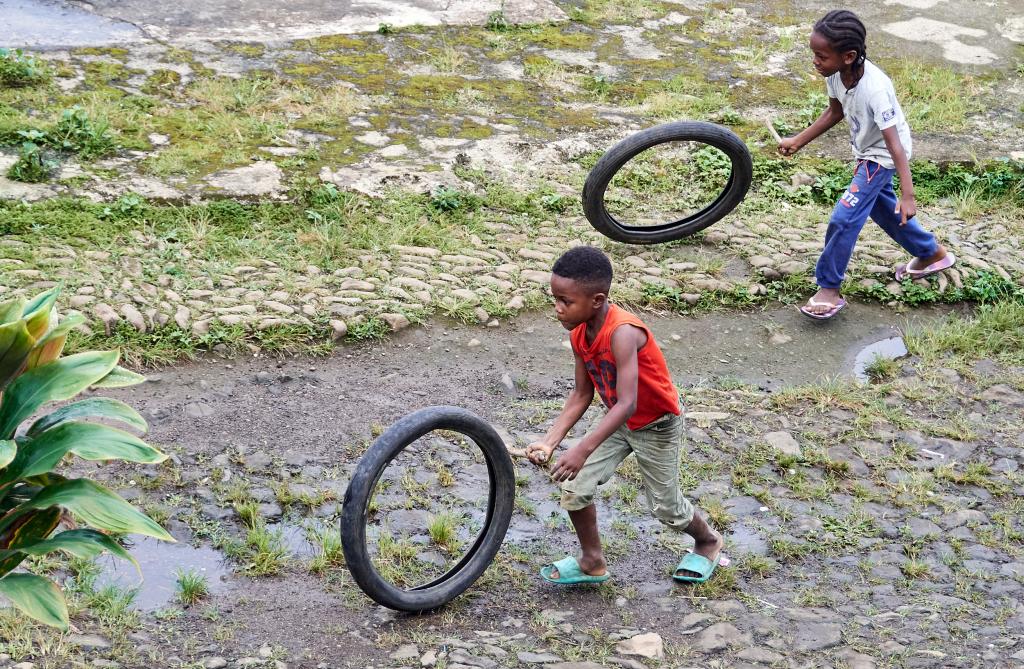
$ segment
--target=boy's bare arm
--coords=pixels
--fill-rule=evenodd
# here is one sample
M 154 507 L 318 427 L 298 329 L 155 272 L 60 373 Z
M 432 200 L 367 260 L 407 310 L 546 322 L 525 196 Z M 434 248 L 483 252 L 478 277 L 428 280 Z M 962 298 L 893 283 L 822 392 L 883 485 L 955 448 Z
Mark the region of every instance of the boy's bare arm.
M 572 480 L 582 468 L 588 457 L 635 413 L 638 388 L 638 351 L 646 342 L 646 335 L 643 331 L 631 326 L 617 328 L 611 339 L 611 349 L 616 362 L 616 403 L 605 415 L 594 429 L 586 434 L 579 444 L 562 454 L 552 471 L 552 478 L 557 481 Z
M 892 158 L 900 181 L 900 198 L 896 211 L 901 214 L 901 225 L 906 225 L 908 219 L 913 218 L 916 213 L 916 205 L 913 182 L 906 153 L 901 141 L 896 127 L 893 126 L 882 130 L 883 139 Z
M 575 362 L 575 387 L 568 397 L 561 412 L 542 440 L 530 444 L 527 448 L 527 455 L 531 461 L 540 464 L 548 461 L 553 451 L 589 408 L 593 400 L 595 389 L 581 357 L 574 350 Z
M 785 138 L 779 143 L 778 151 L 781 155 L 788 156 L 793 155 L 803 147 L 844 119 L 844 114 L 841 103 L 836 98 L 829 98 L 829 106 L 810 126 L 795 136 Z

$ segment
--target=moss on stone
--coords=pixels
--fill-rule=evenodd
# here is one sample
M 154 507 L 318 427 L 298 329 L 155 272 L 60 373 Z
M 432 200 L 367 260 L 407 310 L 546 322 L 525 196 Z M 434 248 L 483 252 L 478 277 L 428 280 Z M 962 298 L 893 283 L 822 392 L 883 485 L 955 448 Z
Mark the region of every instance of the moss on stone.
M 82 64 L 86 86 L 101 86 L 116 82 L 121 83 L 135 75 L 144 73 L 144 71 L 127 67 L 121 63 L 108 61 L 95 61 Z
M 229 42 L 217 45 L 223 50 L 243 56 L 247 57 L 256 58 L 263 56 L 266 52 L 266 46 L 261 43 L 248 43 Z
M 477 123 L 469 120 L 464 120 L 455 136 L 462 139 L 483 139 L 492 136 L 495 131 L 490 126 Z
M 177 89 L 181 82 L 181 75 L 177 72 L 173 70 L 163 69 L 157 69 L 150 74 L 142 88 L 143 92 L 153 95 L 166 94 L 171 94 Z
M 318 53 L 323 53 L 331 51 L 346 50 L 363 51 L 367 46 L 368 40 L 355 37 L 351 35 L 346 35 L 340 34 L 316 37 L 306 40 L 299 40 L 294 43 L 294 48 L 301 50 L 306 50 Z
M 105 56 L 123 61 L 127 59 L 129 53 L 128 49 L 115 47 L 81 47 L 70 50 L 71 55 L 86 56 Z

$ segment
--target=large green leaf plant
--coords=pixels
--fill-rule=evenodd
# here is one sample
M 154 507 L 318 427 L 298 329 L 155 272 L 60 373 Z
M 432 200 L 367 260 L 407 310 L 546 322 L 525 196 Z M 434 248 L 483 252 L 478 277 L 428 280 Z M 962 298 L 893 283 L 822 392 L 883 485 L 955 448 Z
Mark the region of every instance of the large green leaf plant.
M 29 422 L 46 403 L 68 401 L 88 388 L 115 388 L 141 383 L 145 378 L 118 366 L 119 351 L 92 351 L 61 357 L 68 333 L 84 320 L 78 315 L 59 321 L 55 305 L 60 289 L 54 288 L 27 302 L 23 297 L 0 304 L 0 594 L 30 617 L 65 630 L 69 625 L 67 605 L 58 586 L 48 578 L 16 569 L 26 558 L 59 551 L 78 557 L 92 558 L 105 551 L 135 562 L 115 538 L 118 534 L 137 533 L 173 542 L 172 537 L 158 524 L 111 491 L 88 478 L 68 478 L 53 471 L 69 454 L 95 461 L 116 459 L 147 464 L 164 461 L 167 456 L 130 433 L 108 425 L 82 420 L 96 417 L 145 432 L 146 422 L 131 406 L 110 398 L 93 397 L 66 404 Z

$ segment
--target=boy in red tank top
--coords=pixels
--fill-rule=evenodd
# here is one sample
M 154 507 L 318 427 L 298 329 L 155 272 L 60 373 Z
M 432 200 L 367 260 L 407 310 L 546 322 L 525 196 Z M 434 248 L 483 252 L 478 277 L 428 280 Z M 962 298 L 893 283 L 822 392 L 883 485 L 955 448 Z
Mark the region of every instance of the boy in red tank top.
M 567 510 L 581 544 L 582 556 L 565 558 L 543 568 L 540 574 L 550 582 L 564 584 L 602 582 L 609 578 L 598 529 L 597 510 L 593 500 L 597 487 L 610 479 L 616 468 L 630 453 L 634 453 L 645 483 L 646 496 L 653 515 L 670 528 L 689 534 L 695 541 L 694 551 L 685 555 L 672 576 L 678 581 L 706 582 L 720 562 L 723 543 L 721 535 L 711 528 L 683 495 L 679 486 L 679 467 L 683 430 L 677 391 L 668 372 L 666 362 L 649 329 L 640 319 L 607 301 L 613 273 L 609 259 L 597 248 L 582 246 L 567 251 L 554 263 L 551 284 L 557 318 L 569 332 L 575 360 L 575 387 L 556 420 L 543 439 L 527 446 L 527 456 L 536 464 L 547 463 L 556 447 L 590 407 L 596 390 L 607 409 L 605 416 L 578 444 L 562 453 L 550 473 L 562 486 L 561 506 Z

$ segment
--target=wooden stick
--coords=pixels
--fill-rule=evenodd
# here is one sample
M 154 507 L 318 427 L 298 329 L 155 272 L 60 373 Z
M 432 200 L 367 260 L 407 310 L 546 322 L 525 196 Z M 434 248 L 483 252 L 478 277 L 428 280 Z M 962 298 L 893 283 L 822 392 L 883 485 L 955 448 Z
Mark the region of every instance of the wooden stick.
M 770 120 L 766 119 L 765 124 L 767 128 L 776 142 L 781 144 L 782 139 L 773 125 Z

